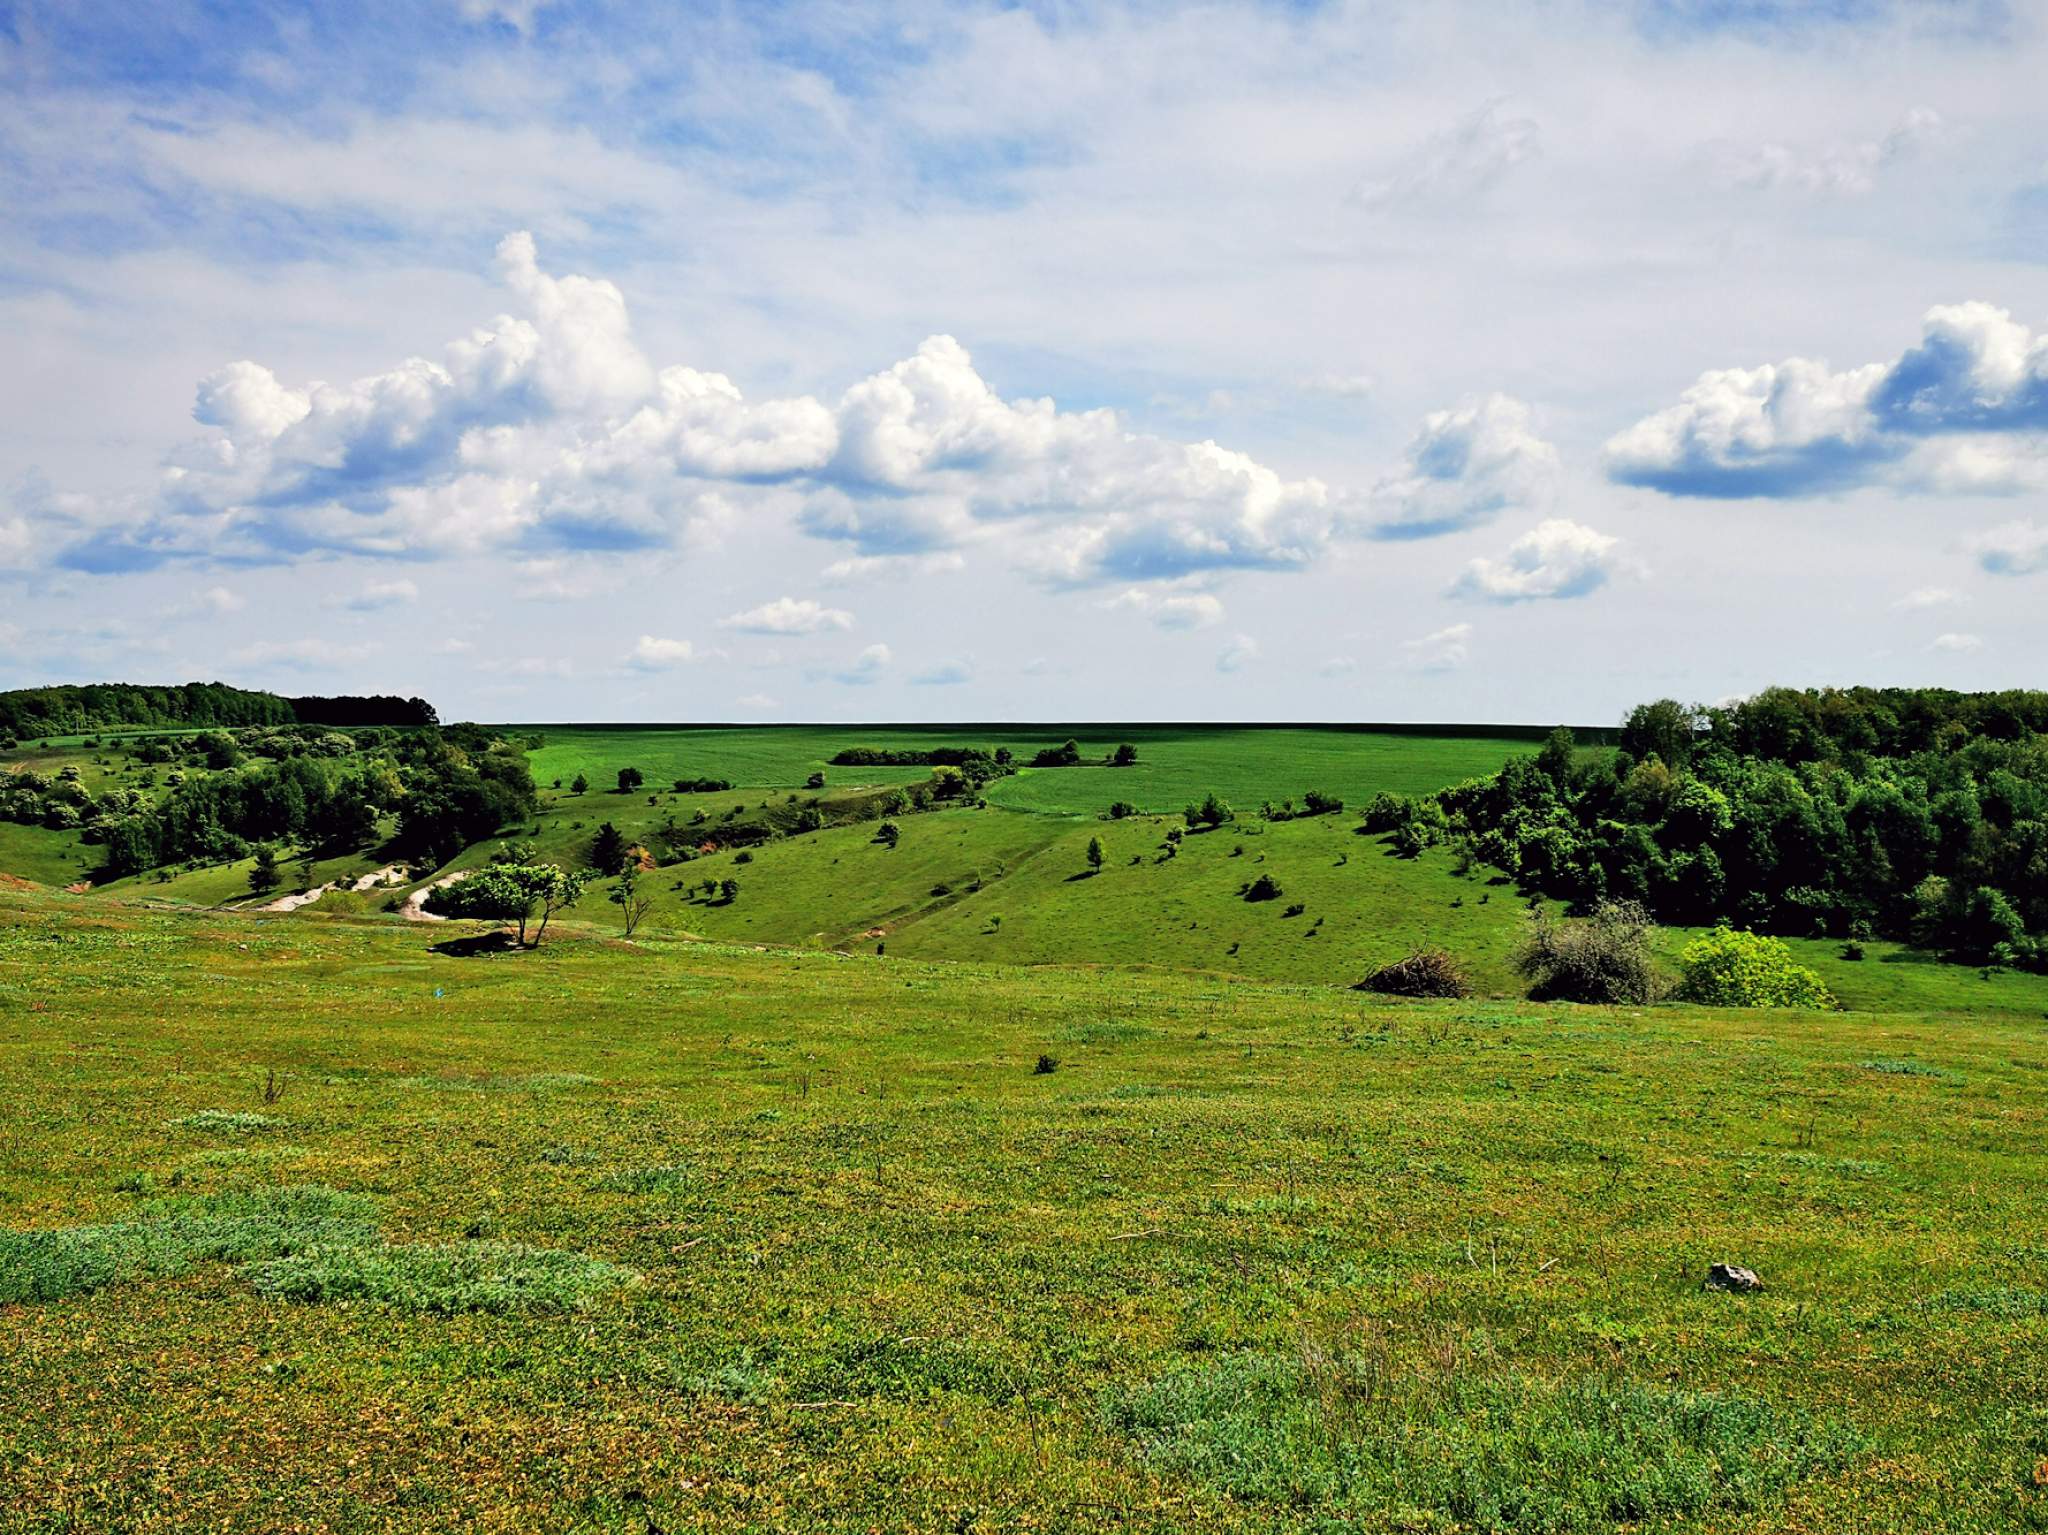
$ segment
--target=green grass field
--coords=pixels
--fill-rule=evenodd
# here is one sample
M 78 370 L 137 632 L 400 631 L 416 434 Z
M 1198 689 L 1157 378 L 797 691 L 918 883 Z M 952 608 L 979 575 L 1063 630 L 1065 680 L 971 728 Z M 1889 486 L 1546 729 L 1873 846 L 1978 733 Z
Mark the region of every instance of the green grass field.
M 754 948 L 649 936 L 629 944 L 573 921 L 537 953 L 458 959 L 433 951 L 450 933 L 389 918 L 268 917 L 0 891 L 0 1163 L 0 1530 L 1569 1530 L 2004 1531 L 2048 1528 L 2048 1258 L 2038 1193 L 2048 1172 L 2048 1036 L 2038 1015 L 1977 1010 L 1777 1016 L 1688 1009 L 1383 1003 L 1324 986 Z M 1747 1263 L 1766 1281 L 1751 1297 L 1700 1291 L 1710 1260 Z
M 832 768 L 828 759 L 848 747 L 926 749 L 937 746 L 1009 747 L 1026 764 L 1038 750 L 1075 738 L 1085 758 L 1096 762 L 1126 741 L 1138 747 L 1139 763 L 1123 769 L 1025 770 L 992 786 L 990 799 L 1009 808 L 1059 814 L 1103 812 L 1116 799 L 1148 812 L 1175 812 L 1212 791 L 1248 810 L 1317 788 L 1360 803 L 1380 789 L 1416 794 L 1493 771 L 1515 750 L 1534 750 L 1534 742 L 1496 735 L 1457 736 L 1417 730 L 1397 733 L 1308 727 L 1259 728 L 1050 724 L 1032 727 L 658 727 L 508 726 L 512 733 L 540 732 L 546 743 L 528 756 L 535 778 L 543 786 L 584 774 L 596 789 L 612 787 L 619 767 L 639 767 L 652 789 L 683 779 L 720 778 L 744 787 L 799 789 L 812 771 L 826 771 L 833 785 L 904 783 L 928 776 L 923 768 Z

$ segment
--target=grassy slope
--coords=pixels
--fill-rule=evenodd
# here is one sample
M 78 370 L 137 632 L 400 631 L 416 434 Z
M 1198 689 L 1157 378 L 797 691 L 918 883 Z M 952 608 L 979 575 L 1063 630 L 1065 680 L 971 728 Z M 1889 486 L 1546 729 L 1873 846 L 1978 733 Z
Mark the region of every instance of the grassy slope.
M 1652 1522 L 1672 1530 L 1985 1531 L 2043 1527 L 2035 1464 L 2048 1454 L 2048 1264 L 2037 1196 L 2048 1171 L 2048 1044 L 2037 1019 L 1777 1016 L 1502 1005 L 1381 1005 L 1327 989 L 608 941 L 575 935 L 532 956 L 454 961 L 427 951 L 434 933 L 386 919 L 324 922 L 151 912 L 94 899 L 0 894 L 0 1076 L 33 1089 L 0 1095 L 0 1227 L 55 1227 L 134 1214 L 133 1174 L 180 1192 L 310 1181 L 368 1194 L 393 1241 L 516 1241 L 609 1260 L 642 1276 L 577 1317 L 457 1315 L 262 1300 L 228 1267 L 0 1311 L 0 1521 L 7 1528 L 732 1530 L 1309 1529 L 1343 1497 L 1339 1484 L 1229 1501 L 1213 1467 L 1154 1457 L 1106 1404 L 1184 1374 L 1227 1381 L 1248 1360 L 1306 1361 L 1282 1395 L 1304 1420 L 1399 1448 L 1389 1397 L 1572 1380 L 1620 1419 L 1671 1387 L 1714 1392 L 1855 1436 L 1840 1459 L 1752 1506 Z M 1717 1257 L 1758 1267 L 1769 1288 L 1745 1301 L 1699 1293 L 1698 1276 Z M 229 1139 L 173 1123 L 201 1109 L 265 1110 L 285 1126 Z M 1318 1447 L 1250 1439 L 1245 1451 L 1283 1483 Z M 1477 1487 L 1512 1491 L 1533 1460 L 1482 1466 Z M 288 1086 L 267 1111 L 257 1088 L 274 1067 Z M 1369 1376 L 1330 1375 L 1330 1358 L 1365 1360 Z M 1427 1504 L 1404 1528 L 1454 1528 Z
M 99 850 L 86 845 L 77 831 L 60 831 L 0 822 L 0 872 L 43 884 L 61 887 L 86 878 L 100 861 Z

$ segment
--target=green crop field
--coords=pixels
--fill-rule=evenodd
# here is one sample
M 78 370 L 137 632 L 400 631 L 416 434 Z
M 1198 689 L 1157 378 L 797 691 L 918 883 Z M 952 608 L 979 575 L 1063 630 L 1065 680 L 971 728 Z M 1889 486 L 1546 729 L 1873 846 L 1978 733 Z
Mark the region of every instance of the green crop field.
M 664 727 L 506 726 L 511 733 L 539 732 L 546 744 L 528 755 L 534 776 L 543 785 L 584 774 L 596 788 L 610 787 L 620 767 L 639 767 L 653 789 L 680 779 L 716 778 L 751 787 L 800 788 L 811 771 L 824 770 L 835 785 L 902 783 L 928 776 L 923 768 L 832 768 L 828 759 L 847 747 L 928 749 L 937 746 L 1009 747 L 1024 764 L 1038 751 L 1074 738 L 1088 761 L 1099 761 L 1125 741 L 1138 747 L 1139 762 L 1124 769 L 1029 770 L 993 785 L 991 799 L 1010 808 L 1055 813 L 1095 813 L 1122 799 L 1147 812 L 1176 812 L 1209 791 L 1249 808 L 1319 789 L 1361 802 L 1375 791 L 1422 792 L 1495 770 L 1512 751 L 1534 749 L 1532 741 L 1498 733 L 1463 736 L 1424 730 L 1389 732 L 1307 727 L 1105 726 L 1048 724 L 1043 726 L 873 727 Z
M 449 934 L 388 918 L 268 918 L 0 892 L 0 1069 L 16 1088 L 0 1105 L 0 1527 L 12 1530 L 1309 1530 L 2028 1530 L 2048 1521 L 2048 1264 L 2038 1192 L 2048 1171 L 2048 1038 L 2037 1014 L 1947 1011 L 1789 1015 L 1487 1003 L 1387 1004 L 1326 987 L 613 938 L 574 923 L 534 953 L 460 960 L 432 949 Z M 1710 1260 L 1754 1267 L 1766 1288 L 1746 1297 L 1700 1290 Z

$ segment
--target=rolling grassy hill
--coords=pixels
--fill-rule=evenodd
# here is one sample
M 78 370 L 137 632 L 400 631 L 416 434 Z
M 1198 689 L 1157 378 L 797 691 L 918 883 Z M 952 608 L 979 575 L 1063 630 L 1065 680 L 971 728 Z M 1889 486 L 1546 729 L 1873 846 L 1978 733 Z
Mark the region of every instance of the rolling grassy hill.
M 1388 1004 L 1323 986 L 751 948 L 569 926 L 537 953 L 457 959 L 430 948 L 450 935 L 388 918 L 274 918 L 0 890 L 0 1279 L 0 1524 L 9 1529 L 806 1530 L 2008 1531 L 2048 1521 L 2048 1264 L 2037 1196 L 2048 1171 L 2048 1039 L 2038 1015 L 1935 1011 L 1802 1016 L 1496 1003 Z M 1753 1266 L 1766 1288 L 1746 1297 L 1700 1290 L 1710 1260 Z M 1036 826 L 1041 818 L 991 812 L 919 820 L 936 855 L 946 826 Z
M 1357 808 L 1378 789 L 1415 793 L 1491 769 L 1529 743 L 1496 735 L 1432 736 L 1404 732 L 1151 726 L 1078 735 L 1085 757 L 1104 757 L 1123 739 L 1139 746 L 1137 766 L 1029 769 L 990 785 L 988 804 L 899 817 L 902 839 L 893 850 L 875 841 L 872 822 L 839 827 L 664 867 L 642 879 L 653 904 L 645 931 L 736 942 L 860 949 L 910 957 L 991 963 L 1116 965 L 1339 986 L 1419 946 L 1450 948 L 1483 993 L 1509 997 L 1523 990 L 1509 963 L 1528 907 L 1483 869 L 1459 878 L 1441 849 L 1407 861 L 1358 831 Z M 700 812 L 709 836 L 737 809 L 747 820 L 788 813 L 791 800 L 833 803 L 929 776 L 923 767 L 828 767 L 828 758 L 848 746 L 1008 745 L 1026 759 L 1070 727 L 1016 729 L 865 727 L 546 727 L 544 745 L 529 754 L 542 797 L 539 815 L 503 838 L 566 866 L 582 866 L 599 824 L 612 821 L 630 841 L 652 842 L 664 822 L 689 826 Z M 1951 967 L 1893 944 L 1870 943 L 1866 961 L 1845 961 L 1836 943 L 1794 940 L 1793 946 L 1850 1008 L 2048 1012 L 2048 977 Z M 56 886 L 84 877 L 95 857 L 75 833 L 0 824 L 0 871 Z M 104 898 L 249 905 L 246 862 L 137 876 L 101 887 Z M 1102 819 L 1112 798 L 1178 807 L 1215 787 L 1240 808 L 1238 822 L 1184 839 L 1178 857 L 1165 858 L 1164 832 L 1179 816 Z M 120 784 L 142 772 L 117 753 L 72 741 L 28 748 L 45 773 L 71 762 Z M 1346 797 L 1345 813 L 1269 824 L 1251 813 L 1261 801 L 1297 797 L 1312 786 Z M 375 848 L 319 861 L 310 883 L 350 878 L 381 864 Z M 303 908 L 300 919 L 385 904 L 441 871 L 424 871 L 412 887 Z M 617 920 L 606 882 L 596 882 L 573 917 L 599 929 Z M 675 794 L 666 787 L 677 778 L 732 777 L 737 787 L 719 794 Z M 1280 882 L 1282 899 L 1247 903 L 1239 891 L 1262 872 Z M 703 881 L 738 879 L 736 902 L 704 899 Z M 646 774 L 643 791 L 624 795 L 610 789 L 626 765 Z M 1091 876 L 1084 853 L 1092 836 L 1105 843 L 1106 865 Z M 499 843 L 472 846 L 450 868 L 480 865 Z M 580 771 L 593 781 L 585 795 L 551 787 Z M 1691 935 L 1674 929 L 1663 938 L 1668 957 Z M 829 780 L 823 792 L 801 787 L 818 770 Z M 287 890 L 302 882 L 295 862 L 286 862 Z

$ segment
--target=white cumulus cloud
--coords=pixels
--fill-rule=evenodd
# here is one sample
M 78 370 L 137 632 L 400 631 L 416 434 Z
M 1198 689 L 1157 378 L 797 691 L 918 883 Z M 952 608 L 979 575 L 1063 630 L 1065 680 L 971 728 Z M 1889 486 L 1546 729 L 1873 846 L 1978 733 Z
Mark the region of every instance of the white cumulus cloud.
M 1553 497 L 1560 466 L 1555 448 L 1534 431 L 1528 405 L 1509 396 L 1494 393 L 1427 416 L 1407 446 L 1402 471 L 1379 482 L 1371 496 L 1372 532 L 1385 539 L 1422 538 L 1482 525 L 1508 510 L 1539 510 Z
M 1503 559 L 1475 558 L 1451 588 L 1454 595 L 1499 603 L 1583 597 L 1604 585 L 1619 566 L 1619 539 L 1566 519 L 1547 519 L 1510 544 Z
M 628 664 L 639 670 L 665 670 L 693 661 L 696 657 L 695 646 L 688 640 L 641 635 L 635 643 Z
M 1216 668 L 1219 672 L 1230 673 L 1238 671 L 1259 657 L 1260 649 L 1258 641 L 1250 634 L 1238 633 L 1219 652 L 1216 662 Z
M 1824 362 L 1804 359 L 1706 372 L 1672 405 L 1610 438 L 1603 453 L 1610 478 L 1676 495 L 1792 497 L 1880 480 L 1906 490 L 2017 490 L 2040 484 L 2047 465 L 2040 435 L 2048 430 L 2048 335 L 2036 336 L 2006 311 L 1984 302 L 1937 306 L 1925 314 L 1921 343 L 1893 360 L 1837 372 Z
M 1225 615 L 1224 605 L 1218 597 L 1206 592 L 1178 593 L 1129 588 L 1103 605 L 1110 609 L 1136 612 L 1145 616 L 1159 629 L 1171 631 L 1183 631 L 1211 627 L 1221 622 Z
M 1470 623 L 1457 623 L 1399 644 L 1399 660 L 1409 669 L 1423 671 L 1448 671 L 1464 666 L 1469 659 L 1473 627 Z
M 783 596 L 751 609 L 736 613 L 719 620 L 719 628 L 759 634 L 794 635 L 814 634 L 827 629 L 844 630 L 852 627 L 855 617 L 848 611 L 826 607 L 814 599 Z
M 888 644 L 876 643 L 865 648 L 846 666 L 829 674 L 833 680 L 850 686 L 864 686 L 876 682 L 892 662 L 892 653 Z
M 2025 575 L 2048 570 L 2048 526 L 2029 520 L 2015 520 L 1967 540 L 1965 546 L 1986 572 L 2004 575 Z

